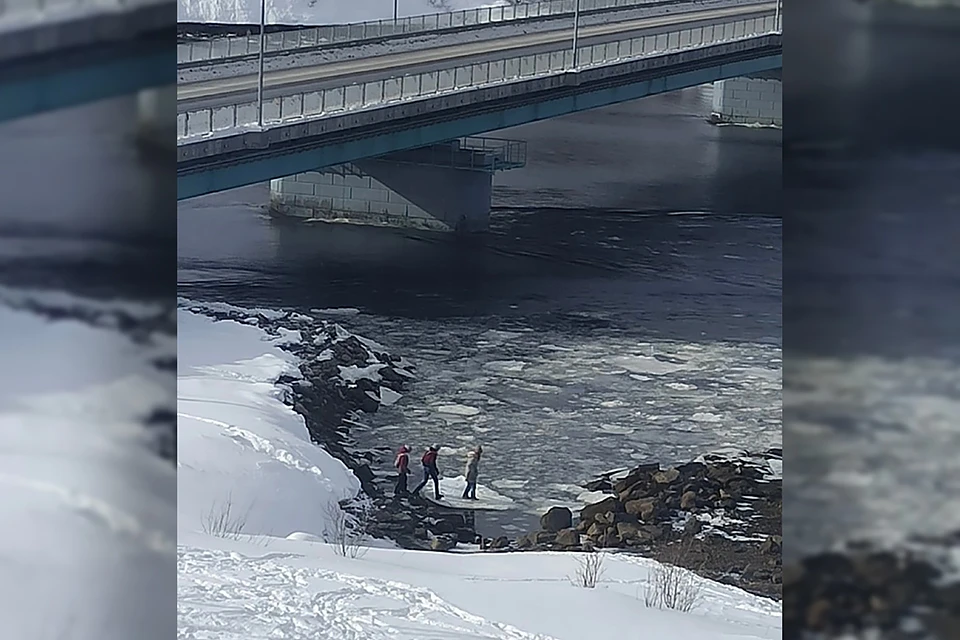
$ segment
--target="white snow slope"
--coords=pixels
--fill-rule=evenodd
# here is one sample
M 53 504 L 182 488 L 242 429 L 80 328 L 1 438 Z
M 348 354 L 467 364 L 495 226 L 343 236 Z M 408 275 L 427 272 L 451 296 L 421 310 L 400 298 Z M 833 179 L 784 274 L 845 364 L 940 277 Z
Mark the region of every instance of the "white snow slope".
M 393 18 L 394 2 L 389 0 L 264 0 L 266 4 L 267 22 L 271 24 L 303 24 L 308 25 L 341 24 Z M 259 23 L 261 0 L 178 0 L 178 22 L 200 22 L 254 24 Z M 498 6 L 508 4 L 503 0 L 397 0 L 398 16 L 403 17 L 430 14 L 489 6 Z
M 595 590 L 575 587 L 569 579 L 577 570 L 577 554 L 449 554 L 407 551 L 380 545 L 357 558 L 342 557 L 323 540 L 332 500 L 355 494 L 359 484 L 344 466 L 309 441 L 301 418 L 282 403 L 275 381 L 281 372 L 292 372 L 292 359 L 258 328 L 230 321 L 216 322 L 181 309 L 178 315 L 179 344 L 178 537 L 178 637 L 184 640 L 318 639 L 331 640 L 582 640 L 601 631 L 623 639 L 661 637 L 677 640 L 766 639 L 781 638 L 780 604 L 698 578 L 704 592 L 701 604 L 691 613 L 646 608 L 642 599 L 654 562 L 632 556 L 607 556 L 604 576 Z M 241 535 L 219 536 L 209 534 L 210 514 L 221 514 L 226 503 L 233 505 L 232 520 L 247 523 Z
M 162 640 L 173 634 L 175 535 L 175 471 L 170 461 L 160 459 L 152 450 L 151 434 L 140 422 L 153 406 L 171 406 L 173 391 L 168 375 L 150 366 L 152 357 L 174 355 L 173 337 L 158 338 L 140 346 L 109 326 L 112 312 L 150 316 L 157 310 L 120 303 L 96 302 L 59 293 L 22 291 L 0 287 L 0 351 L 3 355 L 3 383 L 0 390 L 0 637 L 13 639 Z M 32 302 L 52 308 L 102 313 L 100 325 L 65 318 L 54 321 L 22 308 Z

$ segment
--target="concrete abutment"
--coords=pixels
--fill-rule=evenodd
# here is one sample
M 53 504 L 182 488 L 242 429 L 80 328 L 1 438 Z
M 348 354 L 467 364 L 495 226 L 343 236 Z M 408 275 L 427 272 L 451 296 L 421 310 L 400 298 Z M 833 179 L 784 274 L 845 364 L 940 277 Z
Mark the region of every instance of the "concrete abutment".
M 481 171 L 391 163 L 387 161 L 367 160 L 334 171 L 308 172 L 270 181 L 271 214 L 316 220 L 440 231 L 475 232 L 488 228 L 493 174 Z
M 719 81 L 713 84 L 712 120 L 717 123 L 724 123 L 748 125 L 782 126 L 782 88 L 781 75 L 778 71 L 749 77 L 742 77 Z
M 414 149 L 272 180 L 270 210 L 272 214 L 305 219 L 464 233 L 482 232 L 488 230 L 494 172 L 522 166 L 525 162 L 525 142 L 483 138 L 467 138 Z

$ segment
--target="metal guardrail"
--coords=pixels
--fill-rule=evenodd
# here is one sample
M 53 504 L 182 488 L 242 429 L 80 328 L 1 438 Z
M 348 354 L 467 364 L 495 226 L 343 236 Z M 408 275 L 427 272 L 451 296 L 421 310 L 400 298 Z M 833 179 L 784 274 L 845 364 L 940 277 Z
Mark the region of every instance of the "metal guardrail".
M 491 173 L 526 166 L 526 141 L 486 137 L 464 137 L 449 141 L 389 154 L 371 160 L 383 159 L 398 164 L 408 164 L 437 167 L 446 167 L 487 172 Z
M 305 28 L 265 34 L 265 54 L 284 52 L 398 36 L 409 36 L 456 28 L 502 24 L 520 20 L 564 16 L 573 16 L 576 0 L 541 0 L 543 1 L 496 7 L 487 7 L 393 19 Z M 178 64 L 242 57 L 259 53 L 259 35 L 207 39 L 178 45 Z M 619 8 L 626 9 L 651 4 L 660 4 L 664 0 L 580 0 L 580 14 Z
M 574 69 L 572 48 L 546 53 L 513 57 L 443 70 L 398 76 L 364 83 L 354 83 L 319 91 L 297 93 L 263 101 L 262 123 L 265 128 L 277 124 L 306 119 L 317 119 L 345 112 L 377 108 L 385 105 L 541 76 L 566 72 Z M 739 19 L 702 27 L 691 28 L 578 48 L 576 69 L 583 69 L 780 32 L 782 17 L 767 16 L 762 18 Z M 231 134 L 243 129 L 258 129 L 258 102 L 240 104 L 178 113 L 177 128 L 178 140 Z
M 481 154 L 484 158 L 484 167 L 492 171 L 498 171 L 526 166 L 527 142 L 522 140 L 504 139 L 489 137 L 466 137 L 458 140 L 459 147 L 470 151 L 476 154 Z

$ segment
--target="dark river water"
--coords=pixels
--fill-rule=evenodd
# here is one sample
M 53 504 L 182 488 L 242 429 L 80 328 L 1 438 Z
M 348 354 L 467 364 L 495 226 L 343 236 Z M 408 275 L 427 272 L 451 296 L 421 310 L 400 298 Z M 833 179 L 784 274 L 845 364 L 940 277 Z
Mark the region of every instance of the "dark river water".
M 763 448 L 781 443 L 781 134 L 776 130 L 709 125 L 709 90 L 694 89 L 495 133 L 528 141 L 528 167 L 496 176 L 491 234 L 469 243 L 448 236 L 346 226 L 271 222 L 262 215 L 267 187 L 258 186 L 181 203 L 178 216 L 179 294 L 192 300 L 229 302 L 238 306 L 341 310 L 337 320 L 348 329 L 380 342 L 418 365 L 418 379 L 405 399 L 370 419 L 368 428 L 353 430 L 360 447 L 393 449 L 405 441 L 418 448 L 437 442 L 446 448 L 440 462 L 450 476 L 461 473 L 463 453 L 477 441 L 486 449 L 482 482 L 516 502 L 516 510 L 498 524 L 512 530 L 530 526 L 530 518 L 553 503 L 577 504 L 578 484 L 608 469 L 651 460 L 680 461 L 720 447 Z M 393 459 L 386 454 L 378 464 L 386 471 Z
M 799 37 L 789 55 L 807 61 L 785 77 L 786 117 L 784 244 L 784 445 L 787 462 L 783 523 L 788 557 L 858 539 L 898 540 L 909 534 L 937 534 L 960 528 L 960 428 L 960 151 L 960 132 L 953 107 L 960 98 L 953 71 L 960 62 L 960 10 L 917 10 L 891 4 L 814 0 L 792 15 Z

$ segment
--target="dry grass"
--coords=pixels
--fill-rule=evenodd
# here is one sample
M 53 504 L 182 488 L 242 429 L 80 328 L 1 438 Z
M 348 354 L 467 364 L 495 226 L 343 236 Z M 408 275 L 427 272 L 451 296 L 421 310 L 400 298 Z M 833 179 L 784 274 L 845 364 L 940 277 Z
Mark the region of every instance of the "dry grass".
M 229 493 L 227 497 L 223 502 L 215 502 L 201 520 L 201 527 L 204 533 L 226 539 L 238 540 L 244 538 L 250 509 L 243 513 L 237 512 L 234 508 L 232 497 Z
M 703 599 L 703 580 L 691 570 L 683 568 L 685 556 L 688 551 L 685 544 L 678 544 L 668 552 L 652 570 L 645 589 L 644 600 L 646 606 L 652 608 L 669 609 L 685 612 L 693 611 Z
M 586 552 L 577 554 L 577 568 L 574 574 L 570 579 L 574 585 L 583 588 L 596 588 L 597 585 L 605 570 L 604 566 L 605 556 L 604 552 Z
M 371 515 L 370 508 L 367 504 L 358 505 L 349 512 L 345 510 L 336 502 L 330 501 L 324 511 L 327 522 L 327 529 L 324 533 L 325 540 L 333 545 L 335 552 L 342 557 L 356 559 L 363 557 L 369 549 L 363 544 L 366 532 L 366 526 Z

